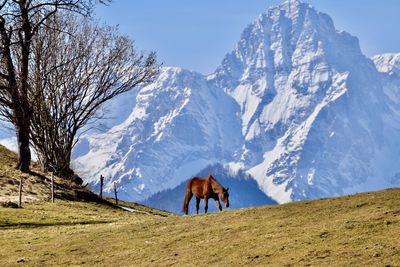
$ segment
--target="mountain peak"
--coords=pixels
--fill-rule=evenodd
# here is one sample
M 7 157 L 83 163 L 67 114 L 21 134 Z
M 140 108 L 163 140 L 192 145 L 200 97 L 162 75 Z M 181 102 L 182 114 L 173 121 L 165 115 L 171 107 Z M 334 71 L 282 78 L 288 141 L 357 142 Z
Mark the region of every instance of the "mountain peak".
M 265 12 L 261 15 L 272 17 L 278 15 L 278 16 L 282 16 L 282 15 L 290 18 L 294 18 L 298 16 L 300 14 L 298 13 L 303 13 L 307 11 L 308 10 L 312 10 L 316 12 L 316 11 L 310 4 L 306 3 L 296 0 L 289 0 L 279 4 L 271 7 Z
M 210 78 L 225 77 L 219 86 L 225 89 L 234 87 L 244 80 L 253 80 L 257 78 L 251 75 L 263 76 L 267 71 L 273 71 L 285 75 L 289 75 L 293 67 L 297 64 L 309 63 L 315 59 L 322 60 L 330 63 L 351 66 L 354 61 L 354 57 L 363 57 L 357 38 L 343 31 L 337 31 L 331 18 L 327 15 L 314 9 L 311 5 L 297 0 L 291 0 L 270 8 L 256 19 L 252 24 L 248 25 L 242 33 L 241 37 L 234 50 L 226 55 L 220 66 Z
M 295 11 L 301 9 L 299 8 L 303 6 L 306 7 L 311 7 L 311 5 L 298 0 L 288 0 L 282 3 L 283 4 L 278 5 L 278 8 L 282 10 Z M 273 6 L 272 9 L 274 8 Z

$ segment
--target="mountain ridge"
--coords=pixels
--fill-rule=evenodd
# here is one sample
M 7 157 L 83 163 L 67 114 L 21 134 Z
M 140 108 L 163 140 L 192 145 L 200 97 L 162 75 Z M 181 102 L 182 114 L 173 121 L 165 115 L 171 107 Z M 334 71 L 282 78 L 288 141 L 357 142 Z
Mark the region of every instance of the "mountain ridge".
M 244 169 L 253 176 L 266 194 L 281 203 L 297 200 L 325 197 L 389 187 L 399 183 L 396 157 L 399 132 L 396 123 L 398 116 L 396 109 L 398 86 L 386 78 L 387 73 L 378 71 L 375 65 L 380 63 L 363 55 L 357 38 L 343 31 L 336 30 L 332 19 L 327 15 L 314 9 L 311 5 L 297 1 L 288 1 L 280 5 L 270 8 L 245 29 L 235 49 L 226 55 L 221 64 L 213 74 L 207 76 L 178 68 L 164 68 L 155 83 L 139 90 L 134 111 L 121 127 L 132 131 L 118 137 L 121 149 L 107 151 L 111 146 L 106 144 L 97 146 L 116 160 L 97 166 L 100 172 L 89 172 L 89 177 L 96 177 L 102 172 L 109 176 L 108 189 L 115 180 L 120 183 L 128 199 L 143 199 L 158 191 L 176 186 L 208 164 L 218 163 L 225 164 L 235 169 Z M 76 161 L 87 164 L 94 155 L 90 153 Z M 139 140 L 145 140 L 140 147 L 134 143 Z M 393 158 L 390 164 L 384 162 L 388 157 Z M 390 58 L 379 59 L 382 65 Z M 143 155 L 146 159 L 139 159 L 137 155 Z M 179 102 L 173 95 L 181 97 Z M 110 167 L 117 171 L 107 171 Z

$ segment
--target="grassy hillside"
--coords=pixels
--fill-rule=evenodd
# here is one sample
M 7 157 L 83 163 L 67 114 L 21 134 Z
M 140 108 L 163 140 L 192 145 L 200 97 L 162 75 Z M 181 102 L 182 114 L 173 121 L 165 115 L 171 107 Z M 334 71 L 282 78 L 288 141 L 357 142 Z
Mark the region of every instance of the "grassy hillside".
M 0 266 L 12 266 L 24 263 L 29 266 L 81 265 L 86 266 L 102 265 L 109 266 L 160 266 L 175 265 L 180 266 L 207 265 L 221 266 L 258 265 L 292 266 L 400 266 L 400 189 L 368 193 L 334 199 L 301 202 L 284 205 L 236 210 L 197 216 L 152 215 L 133 213 L 96 203 L 59 201 L 54 204 L 46 202 L 26 205 L 24 209 L 0 208 Z
M 0 208 L 0 266 L 63 266 L 67 265 L 80 266 L 203 266 L 207 265 L 216 266 L 359 266 L 400 266 L 400 189 L 392 189 L 376 192 L 366 193 L 338 198 L 299 202 L 283 205 L 233 210 L 198 216 L 177 216 L 132 203 L 122 203 L 143 212 L 141 213 L 124 211 L 107 201 L 101 202 L 74 201 L 57 199 L 55 204 L 42 200 L 25 204 L 24 209 Z M 3 185 L 13 191 L 15 176 L 22 175 L 12 168 L 13 154 L 8 153 L 11 158 L 0 157 L 0 175 L 1 191 L 0 196 L 5 197 Z M 37 173 L 25 177 L 31 184 L 31 191 L 46 200 L 48 177 L 44 174 Z M 59 193 L 74 192 L 73 188 L 64 187 L 60 180 Z M 43 187 L 43 194 L 37 189 Z M 76 196 L 75 192 L 69 196 Z
M 0 206 L 7 204 L 9 202 L 17 203 L 19 194 L 19 183 L 21 176 L 23 179 L 23 203 L 46 200 L 50 199 L 51 185 L 51 174 L 42 171 L 34 162 L 31 167 L 31 173 L 28 174 L 22 173 L 15 168 L 17 160 L 17 155 L 4 147 L 5 146 L 0 145 Z M 92 199 L 97 197 L 89 191 L 67 180 L 55 177 L 55 192 L 57 198 L 66 199 Z

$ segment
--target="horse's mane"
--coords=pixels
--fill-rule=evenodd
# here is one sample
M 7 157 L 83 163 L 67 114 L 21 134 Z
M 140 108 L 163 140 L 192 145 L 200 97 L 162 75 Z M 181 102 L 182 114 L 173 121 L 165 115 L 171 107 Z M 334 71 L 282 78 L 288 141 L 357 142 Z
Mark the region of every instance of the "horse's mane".
M 211 185 L 214 190 L 217 190 L 222 192 L 223 188 L 223 186 L 211 175 L 208 176 L 211 181 Z

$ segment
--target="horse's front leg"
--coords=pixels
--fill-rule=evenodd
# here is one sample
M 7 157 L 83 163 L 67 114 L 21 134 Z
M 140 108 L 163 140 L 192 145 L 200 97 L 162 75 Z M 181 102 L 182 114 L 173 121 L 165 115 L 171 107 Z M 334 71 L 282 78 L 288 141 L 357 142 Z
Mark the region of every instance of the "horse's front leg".
M 207 213 L 208 207 L 208 199 L 206 196 L 204 199 L 204 203 L 205 213 Z
M 219 211 L 222 211 L 222 206 L 219 200 L 220 199 L 216 199 L 215 201 L 217 208 L 218 206 Z
M 198 197 L 196 197 L 196 213 L 197 215 L 199 210 L 200 198 Z

